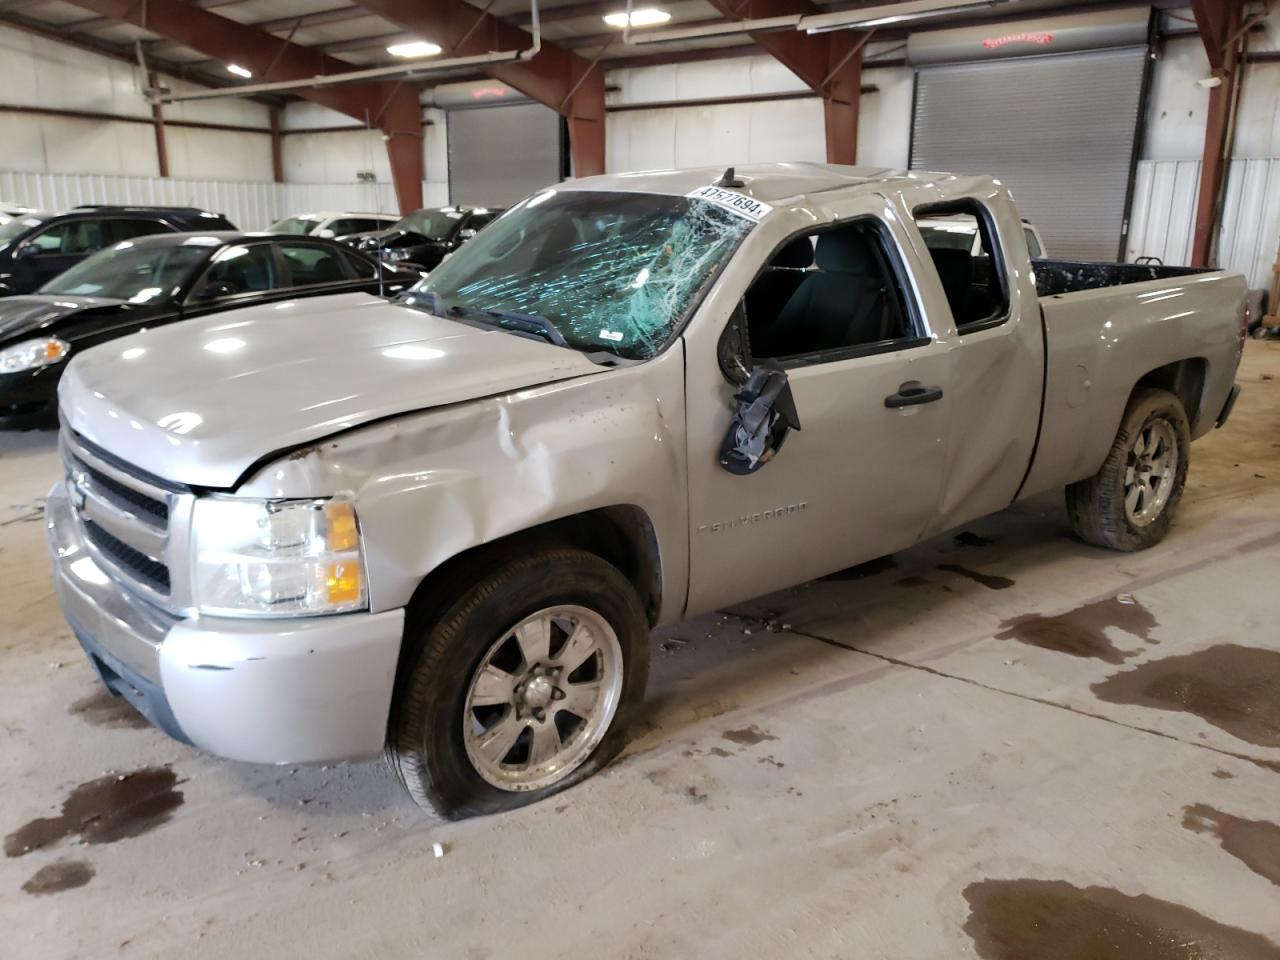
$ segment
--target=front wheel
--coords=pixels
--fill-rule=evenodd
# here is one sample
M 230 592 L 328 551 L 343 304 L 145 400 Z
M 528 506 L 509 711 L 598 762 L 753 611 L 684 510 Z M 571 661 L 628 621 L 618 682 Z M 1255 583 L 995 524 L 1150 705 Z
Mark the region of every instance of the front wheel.
M 649 628 L 636 591 L 616 568 L 585 550 L 562 548 L 541 551 L 507 562 L 466 590 L 435 621 L 410 627 L 405 638 L 412 656 L 400 684 L 390 723 L 388 754 L 393 768 L 417 803 L 451 818 L 498 812 L 539 800 L 585 778 L 605 765 L 622 748 L 629 712 L 642 699 L 648 671 Z
M 1109 454 L 1096 475 L 1066 487 L 1066 499 L 1070 523 L 1077 536 L 1090 543 L 1123 551 L 1135 551 L 1155 545 L 1166 536 L 1184 487 L 1189 458 L 1190 428 L 1181 401 L 1170 392 L 1146 387 L 1134 393 Z

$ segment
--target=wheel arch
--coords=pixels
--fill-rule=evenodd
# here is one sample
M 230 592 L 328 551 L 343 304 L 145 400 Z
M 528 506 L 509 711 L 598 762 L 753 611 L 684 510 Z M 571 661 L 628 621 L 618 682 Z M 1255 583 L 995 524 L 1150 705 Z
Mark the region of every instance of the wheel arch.
M 556 546 L 574 546 L 594 554 L 617 568 L 636 590 L 651 626 L 656 624 L 662 603 L 662 560 L 658 538 L 653 521 L 644 509 L 632 504 L 621 504 L 592 509 L 551 520 L 466 549 L 448 558 L 425 576 L 416 587 L 409 603 L 409 610 L 420 615 L 434 613 L 439 605 L 437 597 L 454 597 L 483 570 L 513 555 Z
M 1141 376 L 1130 391 L 1129 400 L 1140 390 L 1147 387 L 1162 389 L 1179 398 L 1194 435 L 1201 418 L 1204 394 L 1208 371 L 1208 360 L 1203 357 L 1192 357 L 1160 365 Z

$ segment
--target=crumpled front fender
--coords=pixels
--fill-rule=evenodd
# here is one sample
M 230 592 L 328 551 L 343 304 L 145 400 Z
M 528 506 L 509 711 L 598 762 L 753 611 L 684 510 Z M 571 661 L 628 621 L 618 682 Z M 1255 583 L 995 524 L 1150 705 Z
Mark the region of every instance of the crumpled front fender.
M 661 571 L 661 622 L 678 619 L 684 609 L 688 576 L 688 512 L 682 343 L 678 341 L 667 352 L 649 362 L 563 382 L 460 403 L 359 428 L 301 448 L 259 469 L 236 492 L 251 497 L 321 497 L 348 490 L 356 495 L 373 611 L 405 606 L 422 580 L 446 561 L 464 551 L 558 519 L 608 507 L 635 506 L 646 514 L 657 542 Z

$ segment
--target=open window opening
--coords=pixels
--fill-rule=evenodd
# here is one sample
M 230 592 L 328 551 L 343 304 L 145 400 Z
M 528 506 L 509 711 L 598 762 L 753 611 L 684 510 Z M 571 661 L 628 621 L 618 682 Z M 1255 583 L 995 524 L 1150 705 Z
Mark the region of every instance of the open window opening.
M 989 211 L 976 200 L 964 199 L 916 208 L 914 216 L 938 274 L 958 332 L 970 332 L 999 324 L 1007 318 L 1009 300 L 1007 282 L 997 236 Z
M 913 345 L 925 341 L 904 296 L 900 263 L 882 224 L 870 217 L 793 238 L 778 249 L 748 290 L 743 301 L 751 358 L 819 362 Z

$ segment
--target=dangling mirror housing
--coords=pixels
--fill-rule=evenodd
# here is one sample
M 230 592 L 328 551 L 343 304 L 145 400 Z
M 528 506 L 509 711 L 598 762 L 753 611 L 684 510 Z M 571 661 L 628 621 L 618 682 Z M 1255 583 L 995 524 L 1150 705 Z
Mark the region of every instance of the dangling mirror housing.
M 738 407 L 719 453 L 719 464 L 734 475 L 747 475 L 761 468 L 777 454 L 790 431 L 801 429 L 787 374 L 775 360 L 770 360 L 755 368 L 743 387 L 735 395 Z

